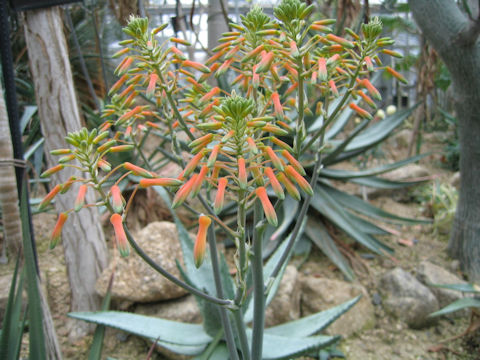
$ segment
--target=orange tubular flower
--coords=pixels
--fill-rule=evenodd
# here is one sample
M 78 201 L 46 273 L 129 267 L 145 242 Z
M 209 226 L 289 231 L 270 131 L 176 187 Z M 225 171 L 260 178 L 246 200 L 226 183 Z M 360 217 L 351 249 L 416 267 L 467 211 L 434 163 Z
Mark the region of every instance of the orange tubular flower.
M 61 238 L 61 234 L 63 227 L 64 224 L 68 218 L 68 214 L 65 212 L 59 214 L 57 222 L 52 232 L 49 247 L 50 249 L 54 249 L 55 247 L 58 243 Z
M 298 190 L 292 182 L 286 177 L 284 173 L 280 172 L 277 177 L 280 182 L 285 186 L 285 188 L 290 196 L 296 200 L 299 201 L 301 198 L 300 194 Z
M 156 87 L 156 84 L 158 80 L 158 75 L 154 73 L 153 72 L 150 76 L 150 78 L 149 83 L 147 88 L 146 93 L 147 98 L 152 98 L 154 95 Z
M 196 196 L 200 190 L 203 183 L 208 172 L 209 169 L 205 164 L 201 169 L 192 187 L 192 196 Z
M 366 110 L 361 108 L 357 105 L 354 103 L 350 103 L 349 107 L 357 113 L 360 117 L 365 118 L 371 120 L 372 118 L 371 114 L 367 111 Z
M 266 217 L 268 222 L 273 226 L 277 226 L 278 222 L 276 214 L 274 208 L 269 199 L 265 188 L 263 187 L 258 187 L 255 191 L 256 194 L 261 203 Z
M 329 83 L 329 85 L 333 95 L 336 97 L 340 96 L 339 95 L 339 93 L 334 80 L 330 80 Z
M 326 64 L 326 59 L 322 57 L 318 59 L 318 74 L 320 81 L 326 81 L 328 77 L 328 74 Z
M 154 177 L 153 174 L 145 169 L 144 169 L 129 162 L 125 162 L 123 165 L 123 167 L 127 170 L 131 171 L 134 175 L 148 178 L 152 178 Z
M 351 49 L 354 48 L 354 44 L 351 42 L 343 38 L 330 33 L 326 35 L 326 38 L 331 41 L 335 42 L 343 46 L 343 47 Z
M 285 197 L 283 189 L 281 185 L 275 175 L 273 171 L 270 167 L 266 167 L 264 171 L 268 178 L 272 187 L 272 188 L 279 199 L 283 200 Z
M 247 173 L 246 169 L 245 160 L 244 158 L 239 158 L 238 161 L 238 178 L 240 189 L 244 189 L 243 190 L 247 188 Z
M 204 103 L 208 101 L 212 98 L 217 95 L 221 92 L 221 89 L 217 87 L 214 87 L 213 89 L 208 92 L 200 98 L 199 102 L 203 104 Z
M 275 153 L 271 147 L 267 146 L 264 149 L 266 153 L 266 154 L 271 161 L 274 166 L 280 171 L 283 171 L 284 169 L 283 165 L 281 161 Z
M 207 162 L 207 167 L 211 168 L 212 167 L 214 166 L 219 152 L 220 150 L 220 145 L 218 144 L 213 147 Z
M 43 172 L 40 176 L 42 178 L 47 177 L 55 173 L 56 173 L 64 168 L 64 166 L 63 164 L 59 164 Z
M 225 193 L 226 187 L 228 183 L 228 179 L 225 177 L 223 177 L 218 180 L 218 186 L 216 195 L 214 203 L 214 210 L 217 215 L 223 208 L 224 204 Z
M 38 207 L 38 210 L 42 210 L 47 206 L 48 206 L 53 199 L 62 189 L 62 185 L 60 184 L 58 184 L 46 195 L 40 203 Z
M 198 269 L 201 266 L 204 260 L 206 250 L 207 234 L 208 229 L 211 223 L 211 219 L 207 216 L 203 215 L 200 215 L 199 220 L 199 227 L 195 243 L 193 252 L 195 265 Z
M 358 90 L 357 93 L 365 102 L 366 103 L 373 108 L 375 108 L 377 107 L 373 100 L 367 95 L 362 91 L 360 90 Z
M 295 170 L 301 174 L 303 177 L 306 173 L 303 167 L 298 160 L 287 151 L 286 150 L 282 150 L 281 154 L 288 160 Z
M 189 176 L 195 169 L 198 164 L 205 154 L 204 151 L 200 151 L 199 153 L 195 155 L 185 167 L 183 171 L 179 176 L 179 178 L 185 177 L 183 178 L 185 178 Z
M 174 178 L 154 178 L 150 179 L 142 179 L 139 181 L 139 185 L 141 188 L 145 188 L 153 186 L 178 186 L 182 184 L 182 181 L 179 180 Z
M 274 108 L 274 114 L 281 118 L 282 120 L 284 117 L 284 115 L 283 108 L 280 101 L 279 95 L 277 92 L 273 92 L 275 93 L 272 93 L 271 98 L 273 102 Z
M 74 209 L 76 212 L 80 211 L 83 207 L 85 203 L 85 197 L 87 189 L 87 185 L 85 184 L 81 184 L 83 185 L 80 185 L 77 196 L 75 202 L 74 207 Z
M 123 211 L 123 201 L 120 189 L 117 185 L 113 185 L 111 188 L 112 202 L 112 206 L 115 212 L 118 213 L 122 213 Z
M 258 153 L 258 149 L 256 145 L 254 140 L 250 137 L 247 137 L 246 142 L 247 142 L 249 151 L 253 153 L 253 154 L 257 154 Z
M 130 251 L 125 231 L 123 227 L 123 220 L 120 214 L 115 213 L 110 217 L 110 221 L 114 228 L 115 236 L 118 249 L 122 257 L 128 256 Z
M 366 56 L 364 60 L 365 60 L 365 64 L 366 64 L 368 72 L 369 71 L 373 71 L 374 69 L 373 63 L 370 57 L 368 56 Z
M 392 68 L 388 66 L 384 69 L 390 74 L 401 82 L 405 84 L 408 84 L 408 81 L 399 73 Z
M 365 87 L 368 91 L 376 100 L 381 101 L 382 98 L 379 92 L 371 83 L 368 79 L 364 79 L 360 81 L 360 84 Z
M 193 186 L 195 183 L 198 174 L 194 174 L 177 192 L 172 202 L 172 208 L 174 209 L 180 205 L 185 201 L 192 191 Z
M 204 73 L 210 73 L 210 69 L 206 66 L 200 63 L 188 60 L 186 60 L 182 62 L 182 65 L 185 67 L 190 67 L 195 69 Z
M 109 96 L 118 91 L 122 86 L 128 79 L 129 78 L 127 74 L 125 74 L 113 85 L 108 93 Z
M 103 159 L 99 159 L 98 161 L 98 165 L 103 171 L 108 172 L 111 170 L 111 166 L 110 163 L 109 163 Z
M 293 181 L 297 183 L 302 190 L 309 195 L 313 195 L 313 190 L 308 182 L 290 165 L 285 166 L 285 172 L 288 177 Z
M 269 70 L 273 62 L 274 57 L 274 53 L 272 52 L 266 52 L 261 54 L 262 58 L 255 71 L 255 73 L 261 73 L 265 72 Z

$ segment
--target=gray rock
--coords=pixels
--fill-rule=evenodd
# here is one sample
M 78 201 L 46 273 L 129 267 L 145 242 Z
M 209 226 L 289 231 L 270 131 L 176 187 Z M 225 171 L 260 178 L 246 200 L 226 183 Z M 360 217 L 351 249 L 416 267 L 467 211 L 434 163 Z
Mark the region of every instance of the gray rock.
M 178 299 L 152 303 L 147 303 L 137 304 L 135 307 L 135 313 L 175 321 L 187 323 L 201 323 L 202 317 L 196 301 L 193 295 L 188 295 Z
M 375 323 L 374 310 L 369 296 L 365 288 L 360 285 L 337 280 L 308 276 L 302 278 L 302 287 L 301 304 L 302 316 L 306 316 L 321 311 L 326 310 L 351 299 L 358 295 L 363 295 L 360 300 L 354 307 L 344 314 L 327 328 L 325 333 L 347 336 L 358 332 L 367 328 L 373 327 Z
M 301 293 L 300 289 L 301 285 L 298 279 L 298 272 L 295 266 L 287 265 L 284 275 L 280 283 L 277 293 L 272 301 L 266 309 L 266 317 L 265 322 L 267 327 L 273 326 L 290 321 L 298 319 L 300 316 L 300 297 Z
M 385 298 L 384 306 L 386 311 L 408 324 L 412 328 L 420 328 L 431 325 L 435 320 L 435 318 L 428 318 L 429 314 L 439 309 L 438 301 L 431 291 L 417 280 L 414 276 L 398 267 L 386 273 L 380 280 L 379 285 L 379 290 Z
M 142 302 L 151 302 L 178 298 L 186 294 L 185 290 L 172 283 L 155 271 L 136 254 L 132 251 L 128 257 L 120 258 L 112 262 L 99 278 L 96 284 L 96 290 L 101 296 L 105 296 L 111 273 L 115 270 L 114 284 L 112 290 L 112 298 L 123 301 Z M 175 262 L 176 258 L 183 265 L 182 253 L 175 224 L 168 222 L 153 222 L 137 233 L 135 239 L 141 248 L 155 261 L 175 276 L 181 277 Z
M 462 292 L 432 286 L 432 284 L 467 284 L 463 280 L 441 267 L 433 264 L 427 261 L 422 261 L 417 268 L 417 279 L 427 286 L 436 297 L 441 308 L 463 297 Z

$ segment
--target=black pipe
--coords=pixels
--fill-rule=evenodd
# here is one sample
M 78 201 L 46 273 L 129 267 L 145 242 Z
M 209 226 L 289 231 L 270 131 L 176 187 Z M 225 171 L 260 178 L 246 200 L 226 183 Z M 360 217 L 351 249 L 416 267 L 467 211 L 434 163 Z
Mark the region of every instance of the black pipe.
M 16 93 L 15 76 L 10 38 L 10 30 L 8 16 L 7 1 L 0 0 L 0 50 L 3 76 L 5 87 L 5 97 L 13 148 L 14 164 L 17 183 L 18 200 L 22 198 L 22 183 L 24 179 L 25 167 L 17 165 L 24 162 L 24 154 L 22 140 L 22 135 L 20 129 L 20 121 Z M 30 206 L 28 206 L 28 213 L 30 233 L 30 237 L 32 244 L 37 272 L 39 274 L 38 260 Z M 29 202 L 28 185 L 26 188 L 27 205 Z

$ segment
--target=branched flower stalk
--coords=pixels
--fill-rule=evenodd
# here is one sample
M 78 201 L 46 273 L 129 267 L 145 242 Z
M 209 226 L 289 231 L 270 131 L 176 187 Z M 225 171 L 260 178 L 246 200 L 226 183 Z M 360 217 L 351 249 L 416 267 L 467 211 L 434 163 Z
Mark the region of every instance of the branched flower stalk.
M 346 29 L 349 39 L 334 35 L 329 26 L 335 22 L 330 19 L 309 21 L 315 7 L 296 0 L 284 0 L 274 11 L 275 18 L 270 18 L 257 5 L 241 19 L 241 24 L 230 24 L 232 31 L 223 34 L 212 56 L 203 64 L 188 59 L 181 49 L 190 44 L 174 37 L 160 44 L 156 37 L 166 26 L 148 30 L 148 20 L 132 17 L 124 31 L 130 38 L 120 43 L 124 47 L 114 57 L 124 56 L 116 70 L 119 79 L 110 89 L 111 101 L 103 111 L 104 123 L 98 128 L 69 134 L 66 140 L 73 148 L 55 150 L 54 155 L 62 155 L 58 165 L 46 171 L 44 177 L 70 166 L 80 169 L 86 177 L 72 179 L 54 188 L 39 205 L 42 210 L 60 193 L 68 191 L 73 183 L 80 183 L 79 194 L 72 210 L 61 214 L 52 235 L 51 248 L 58 242 L 69 214 L 88 206 L 105 206 L 110 213 L 117 246 L 122 256 L 128 256 L 130 244 L 152 268 L 200 298 L 218 305 L 226 342 L 232 359 L 238 358 L 236 339 L 243 359 L 261 360 L 262 353 L 266 297 L 272 283 L 288 259 L 308 209 L 322 165 L 325 131 L 347 105 L 368 123 L 380 94 L 369 79 L 371 73 L 382 69 L 403 82 L 403 77 L 394 70 L 381 64 L 378 53 L 400 56 L 385 47 L 394 43 L 388 38 L 380 38 L 382 24 L 376 19 L 362 26 L 362 35 Z M 205 261 L 211 261 L 217 293 L 209 294 L 168 273 L 140 249 L 123 222 L 136 190 L 153 186 L 165 187 L 173 194 L 172 209 L 186 205 L 197 196 L 204 208 L 198 219 L 198 231 L 193 249 L 194 265 L 200 268 Z M 287 195 L 303 203 L 299 217 L 279 262 L 268 279 L 263 278 L 263 230 L 267 224 L 276 227 L 278 222 L 275 206 Z M 233 239 L 236 249 L 235 296 L 228 300 L 222 286 L 214 231 L 219 231 Z M 141 149 L 146 137 L 153 134 L 161 139 L 156 154 L 164 154 L 162 162 L 174 161 L 183 168 L 171 177 L 159 177 L 151 160 Z M 243 310 L 249 300 L 249 292 L 253 292 L 254 314 L 252 335 L 249 339 L 243 317 Z M 117 151 L 136 154 L 142 166 L 126 161 L 111 168 L 108 158 Z M 135 189 L 127 204 L 118 185 L 130 174 L 136 177 Z M 312 134 L 308 135 L 305 117 L 314 115 L 323 117 L 323 125 Z M 234 201 L 237 220 L 230 226 L 223 220 L 223 212 L 227 203 Z M 210 86 L 206 81 L 212 77 L 226 77 L 232 79 L 230 90 Z M 99 199 L 95 204 L 85 204 L 85 192 L 93 188 Z M 235 327 L 237 339 L 233 336 L 232 323 Z M 360 107 L 358 99 L 369 108 Z

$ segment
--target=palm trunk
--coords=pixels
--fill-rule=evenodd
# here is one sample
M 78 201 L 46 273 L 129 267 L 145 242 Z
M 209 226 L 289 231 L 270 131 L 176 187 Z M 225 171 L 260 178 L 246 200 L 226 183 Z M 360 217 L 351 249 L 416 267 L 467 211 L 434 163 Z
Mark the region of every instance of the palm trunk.
M 35 86 L 36 97 L 42 129 L 45 139 L 45 147 L 48 165 L 53 167 L 57 159 L 50 155 L 51 150 L 65 147 L 65 137 L 68 132 L 78 131 L 82 127 L 72 76 L 59 7 L 50 8 L 25 12 L 25 35 L 31 70 Z M 93 208 L 85 208 L 80 214 L 72 216 L 63 232 L 63 246 L 71 292 L 71 311 L 92 311 L 100 309 L 100 299 L 94 288 L 96 280 L 107 264 L 107 251 L 97 209 Z M 76 189 L 72 189 L 64 195 L 56 197 L 55 205 L 57 212 L 63 212 L 73 207 L 76 195 Z M 75 322 L 71 327 L 70 338 L 75 339 L 86 334 L 93 327 L 82 322 Z M 52 176 L 52 181 L 56 184 L 65 182 L 70 176 L 81 176 L 79 172 L 69 168 Z M 86 199 L 93 203 L 93 199 Z
M 0 163 L 0 202 L 2 209 L 2 213 L 4 233 L 4 239 L 2 249 L 2 254 L 0 262 L 7 263 L 6 253 L 8 248 L 8 253 L 14 256 L 21 253 L 22 243 L 22 233 L 16 177 L 14 167 L 14 158 L 7 112 L 3 95 L 3 89 L 0 82 L 0 152 L 2 159 L 2 163 Z

